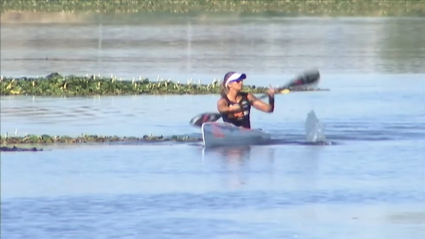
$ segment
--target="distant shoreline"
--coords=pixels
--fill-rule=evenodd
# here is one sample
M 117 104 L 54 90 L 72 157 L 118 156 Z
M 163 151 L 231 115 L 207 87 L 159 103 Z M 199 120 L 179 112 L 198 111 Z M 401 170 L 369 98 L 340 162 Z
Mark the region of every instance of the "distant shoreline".
M 304 16 L 371 16 L 375 17 L 392 16 L 425 16 L 425 1 L 411 0 L 327 0 L 317 1 L 295 0 L 276 0 L 272 1 L 254 0 L 245 1 L 235 0 L 212 0 L 208 1 L 202 0 L 170 0 L 156 1 L 134 0 L 108 1 L 86 0 L 61 0 L 41 1 L 36 4 L 26 4 L 22 1 L 3 0 L 1 6 L 2 20 L 10 21 L 10 18 L 19 18 L 19 15 L 37 15 L 37 13 L 57 13 L 70 16 L 79 13 L 194 13 L 230 13 L 250 14 L 255 13 L 273 15 Z

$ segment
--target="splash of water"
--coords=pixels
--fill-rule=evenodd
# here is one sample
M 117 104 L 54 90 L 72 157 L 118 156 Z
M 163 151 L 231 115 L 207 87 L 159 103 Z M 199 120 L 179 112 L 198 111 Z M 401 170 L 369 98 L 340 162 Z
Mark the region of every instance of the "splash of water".
M 308 113 L 305 125 L 306 140 L 309 142 L 324 142 L 326 141 L 326 137 L 324 134 L 324 128 L 316 116 L 315 112 L 313 110 Z

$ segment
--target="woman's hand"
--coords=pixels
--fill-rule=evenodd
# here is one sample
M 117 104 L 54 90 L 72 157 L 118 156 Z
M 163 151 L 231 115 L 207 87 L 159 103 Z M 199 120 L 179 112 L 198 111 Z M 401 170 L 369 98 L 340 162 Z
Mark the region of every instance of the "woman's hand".
M 276 91 L 273 87 L 270 86 L 270 87 L 266 92 L 269 96 L 273 98 Z

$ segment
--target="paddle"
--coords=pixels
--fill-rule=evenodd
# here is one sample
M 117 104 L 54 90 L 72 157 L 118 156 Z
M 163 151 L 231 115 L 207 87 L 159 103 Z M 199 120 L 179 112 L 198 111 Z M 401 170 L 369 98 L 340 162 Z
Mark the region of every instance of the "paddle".
M 320 74 L 318 70 L 307 70 L 309 71 L 304 71 L 304 72 L 288 82 L 288 83 L 283 86 L 276 89 L 276 92 L 280 92 L 284 90 L 290 90 L 290 88 L 299 86 L 308 85 L 312 84 L 316 82 L 320 79 Z M 214 122 L 220 119 L 221 118 L 221 114 L 216 112 L 205 112 L 207 113 L 203 113 L 196 116 L 190 120 L 190 124 L 195 125 L 193 126 L 201 127 L 203 123 L 208 122 Z M 261 99 L 268 97 L 268 96 L 269 95 L 265 94 L 257 98 Z

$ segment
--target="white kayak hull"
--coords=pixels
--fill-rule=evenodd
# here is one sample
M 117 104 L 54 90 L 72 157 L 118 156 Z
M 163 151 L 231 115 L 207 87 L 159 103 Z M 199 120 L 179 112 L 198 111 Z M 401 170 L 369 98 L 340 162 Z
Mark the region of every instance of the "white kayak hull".
M 260 129 L 246 129 L 239 127 L 234 126 L 233 124 L 228 123 L 210 122 L 202 124 L 202 134 L 204 146 L 206 148 L 218 147 L 227 146 L 231 146 L 252 145 L 265 143 L 270 141 L 271 135 L 268 133 Z

